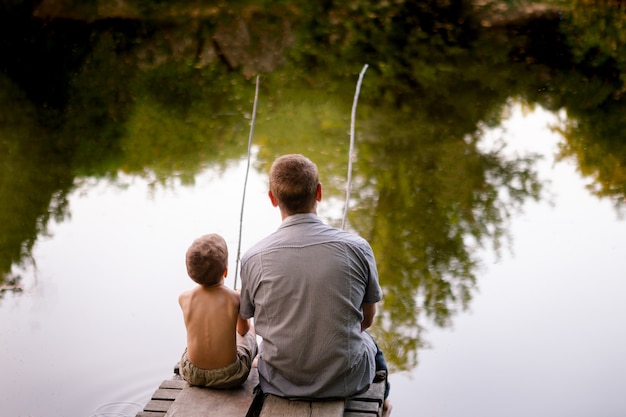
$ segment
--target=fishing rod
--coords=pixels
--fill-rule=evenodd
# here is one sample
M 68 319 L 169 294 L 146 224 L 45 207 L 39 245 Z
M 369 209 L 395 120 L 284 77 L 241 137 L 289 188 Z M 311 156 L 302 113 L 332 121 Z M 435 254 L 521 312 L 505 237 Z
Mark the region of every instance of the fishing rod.
M 237 254 L 236 258 L 235 275 L 233 287 L 236 291 L 241 249 L 241 243 L 243 219 L 246 192 L 251 156 L 251 150 L 253 134 L 256 116 L 258 97 L 260 76 L 257 74 L 256 81 L 255 94 L 254 98 L 253 109 L 250 127 L 247 152 L 247 164 L 244 183 L 240 215 L 239 232 Z
M 241 251 L 241 243 L 243 220 L 243 215 L 245 203 L 246 190 L 250 164 L 251 154 L 251 148 L 257 108 L 258 99 L 259 83 L 260 76 L 257 74 L 252 116 L 248 141 L 247 158 L 247 164 L 243 190 L 240 217 L 238 244 L 235 271 L 235 277 L 233 286 L 236 291 L 237 284 Z M 344 229 L 346 221 L 349 204 L 352 176 L 352 158 L 354 151 L 354 145 L 356 109 L 363 79 L 369 64 L 365 64 L 359 76 L 354 97 L 351 115 L 349 158 L 346 197 L 344 211 L 342 222 L 342 229 Z
M 363 79 L 369 64 L 365 64 L 359 76 L 354 97 L 351 115 L 350 137 L 349 158 L 347 180 L 346 195 L 343 218 L 341 228 L 345 230 L 345 225 L 347 217 L 351 187 L 352 177 L 352 167 L 354 148 L 354 144 L 356 109 Z

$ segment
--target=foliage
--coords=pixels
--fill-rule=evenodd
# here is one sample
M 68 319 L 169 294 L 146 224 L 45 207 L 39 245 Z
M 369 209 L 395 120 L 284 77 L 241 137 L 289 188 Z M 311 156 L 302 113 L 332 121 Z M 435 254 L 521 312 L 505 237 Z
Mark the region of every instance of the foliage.
M 591 77 L 598 77 L 610 82 L 616 87 L 612 94 L 617 98 L 626 92 L 626 54 L 626 11 L 620 3 L 602 2 L 592 3 L 581 0 L 573 0 L 569 6 L 564 16 L 568 24 L 561 26 L 566 37 L 575 63 L 581 72 Z
M 37 124 L 37 111 L 24 93 L 14 86 L 6 77 L 0 76 L 0 146 L 0 223 L 0 287 L 5 283 L 19 289 L 20 279 L 15 274 L 15 270 L 32 260 L 31 252 L 38 236 L 47 234 L 47 223 L 52 219 L 60 221 L 68 216 L 67 196 L 72 187 L 73 176 L 63 159 L 63 153 L 59 151 L 55 136 Z M 42 136 L 48 140 L 42 141 Z
M 625 103 L 611 101 L 599 107 L 583 112 L 570 112 L 572 119 L 560 130 L 566 140 L 561 145 L 559 157 L 577 160 L 578 169 L 582 175 L 591 179 L 588 187 L 594 195 L 611 200 L 618 211 L 622 214 L 626 204 L 626 143 L 624 139 L 624 132 L 626 128 L 626 120 L 624 116 L 626 108 Z
M 625 133 L 626 123 L 624 117 L 626 109 L 624 102 L 626 90 L 626 12 L 621 4 L 609 2 L 591 3 L 576 0 L 571 3 L 566 15 L 568 24 L 562 26 L 573 55 L 573 60 L 579 70 L 577 76 L 570 75 L 568 80 L 573 92 L 571 101 L 568 102 L 568 119 L 561 132 L 566 140 L 561 146 L 560 157 L 574 159 L 577 163 L 581 174 L 592 179 L 589 188 L 598 197 L 609 198 L 619 211 L 625 207 L 626 185 L 626 138 Z
M 357 230 L 366 231 L 379 260 L 379 273 L 385 290 L 384 305 L 379 322 L 386 331 L 382 339 L 396 350 L 404 350 L 401 356 L 408 360 L 393 365 L 412 367 L 411 349 L 422 344 L 421 329 L 425 327 L 424 317 L 439 326 L 448 326 L 456 312 L 467 307 L 476 285 L 476 271 L 479 265 L 475 250 L 490 241 L 497 252 L 506 234 L 507 219 L 529 198 L 539 199 L 540 187 L 534 172 L 532 158 L 506 159 L 496 151 L 489 153 L 480 152 L 475 144 L 482 135 L 481 129 L 464 133 L 464 126 L 429 120 L 425 113 L 417 113 L 413 120 L 380 110 L 367 122 L 365 143 L 361 143 L 358 170 L 362 186 L 355 191 L 357 209 L 352 212 L 350 219 Z
M 492 245 L 496 251 L 505 243 L 508 218 L 528 200 L 541 195 L 531 158 L 507 159 L 497 152 L 482 152 L 477 145 L 486 127 L 499 125 L 512 98 L 568 114 L 561 156 L 577 159 L 581 173 L 593 178 L 593 192 L 622 206 L 626 192 L 624 133 L 625 43 L 624 13 L 610 3 L 569 2 L 557 13 L 525 13 L 530 2 L 509 2 L 510 15 L 495 17 L 500 5 L 490 1 L 483 9 L 468 1 L 427 2 L 375 1 L 188 2 L 159 0 L 96 7 L 102 3 L 55 2 L 57 9 L 37 10 L 50 18 L 45 20 L 32 17 L 40 2 L 8 2 L 0 19 L 0 46 L 2 77 L 0 81 L 0 214 L 3 219 L 0 234 L 0 281 L 20 285 L 11 268 L 28 260 L 37 237 L 45 233 L 48 221 L 68 216 L 67 197 L 76 182 L 99 177 L 115 182 L 120 172 L 149 178 L 157 187 L 193 183 L 195 175 L 209 165 L 223 167 L 245 156 L 255 74 L 262 76 L 255 142 L 258 147 L 257 169 L 266 170 L 275 156 L 289 152 L 305 153 L 318 163 L 327 198 L 342 198 L 345 182 L 349 118 L 357 76 L 364 63 L 370 64 L 360 98 L 350 227 L 373 242 L 385 294 L 378 330 L 391 365 L 402 370 L 416 365 L 418 349 L 427 344 L 421 332 L 430 324 L 448 326 L 457 312 L 468 306 L 478 283 L 477 247 Z

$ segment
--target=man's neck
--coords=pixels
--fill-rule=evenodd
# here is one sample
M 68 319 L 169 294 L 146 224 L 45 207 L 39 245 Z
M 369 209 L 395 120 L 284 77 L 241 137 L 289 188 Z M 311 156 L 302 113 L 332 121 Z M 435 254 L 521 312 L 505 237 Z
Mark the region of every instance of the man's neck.
M 281 213 L 281 219 L 283 220 L 288 217 L 293 215 L 300 214 L 312 214 L 317 215 L 317 211 L 315 206 L 313 209 L 307 212 L 295 212 L 291 213 L 281 209 L 280 211 Z

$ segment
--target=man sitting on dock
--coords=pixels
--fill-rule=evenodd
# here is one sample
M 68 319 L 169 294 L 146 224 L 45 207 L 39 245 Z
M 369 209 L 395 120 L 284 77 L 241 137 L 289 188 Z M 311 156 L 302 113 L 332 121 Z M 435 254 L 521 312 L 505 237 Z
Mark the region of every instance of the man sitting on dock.
M 325 225 L 317 215 L 317 203 L 323 198 L 316 165 L 303 155 L 286 155 L 277 159 L 271 167 L 269 197 L 272 204 L 280 210 L 282 222 L 278 230 L 262 240 L 245 253 L 242 259 L 241 270 L 241 301 L 240 314 L 245 318 L 254 317 L 256 331 L 263 339 L 259 350 L 258 367 L 260 386 L 263 393 L 290 399 L 343 399 L 364 392 L 374 380 L 377 371 L 381 371 L 385 377 L 387 369 L 382 353 L 366 329 L 371 326 L 376 312 L 376 304 L 382 297 L 374 254 L 368 242 L 357 235 Z M 384 400 L 385 416 L 390 412 L 390 401 Z
M 245 382 L 249 375 L 252 364 L 257 352 L 256 336 L 248 321 L 239 315 L 240 294 L 223 285 L 227 274 L 228 256 L 227 245 L 223 238 L 216 234 L 209 234 L 196 239 L 189 248 L 186 254 L 186 266 L 190 278 L 200 285 L 180 295 L 179 302 L 183 312 L 187 335 L 187 346 L 180 361 L 180 375 L 191 385 L 215 388 L 231 388 L 239 386 Z

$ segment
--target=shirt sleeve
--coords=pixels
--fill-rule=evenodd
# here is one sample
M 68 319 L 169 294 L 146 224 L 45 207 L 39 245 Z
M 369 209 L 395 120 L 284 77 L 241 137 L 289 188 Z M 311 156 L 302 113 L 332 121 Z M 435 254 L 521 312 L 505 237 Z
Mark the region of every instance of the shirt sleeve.
M 255 309 L 252 294 L 250 287 L 250 266 L 248 262 L 244 259 L 241 265 L 241 285 L 242 285 L 240 293 L 240 307 L 239 312 L 240 316 L 246 319 L 254 317 L 254 313 Z
M 367 263 L 369 275 L 366 288 L 363 302 L 365 303 L 374 304 L 382 299 L 382 290 L 379 283 L 378 274 L 375 257 L 372 249 L 368 242 L 364 240 L 364 249 L 363 251 L 364 257 Z

